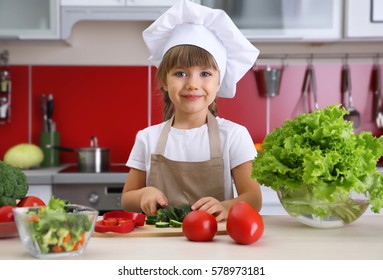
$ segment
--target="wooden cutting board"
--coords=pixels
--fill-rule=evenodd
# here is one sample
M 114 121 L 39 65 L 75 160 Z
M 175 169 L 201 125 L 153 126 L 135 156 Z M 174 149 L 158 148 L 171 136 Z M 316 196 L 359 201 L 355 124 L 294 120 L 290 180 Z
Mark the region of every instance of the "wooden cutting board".
M 167 228 L 158 228 L 153 225 L 145 225 L 140 227 L 136 227 L 132 232 L 122 234 L 120 233 L 115 233 L 111 232 L 103 233 L 94 232 L 91 237 L 166 237 L 183 236 L 182 228 L 169 227 Z M 218 222 L 218 229 L 216 234 L 219 235 L 227 234 L 226 229 L 226 222 Z

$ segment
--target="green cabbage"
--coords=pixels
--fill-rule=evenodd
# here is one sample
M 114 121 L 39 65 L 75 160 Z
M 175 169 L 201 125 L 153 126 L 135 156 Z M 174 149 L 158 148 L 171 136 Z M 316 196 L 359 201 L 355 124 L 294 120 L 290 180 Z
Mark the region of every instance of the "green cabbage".
M 378 214 L 383 206 L 383 175 L 377 168 L 377 163 L 383 155 L 383 137 L 374 137 L 371 132 L 362 132 L 358 134 L 353 131 L 352 123 L 343 119 L 348 111 L 338 105 L 332 105 L 326 108 L 309 113 L 300 115 L 292 120 L 287 120 L 279 127 L 275 129 L 264 138 L 263 149 L 253 161 L 253 170 L 252 175 L 259 183 L 288 194 L 309 195 L 312 201 L 331 202 L 341 199 L 346 199 L 351 190 L 368 196 L 372 211 Z M 323 208 L 315 209 L 314 214 L 321 216 L 329 214 Z M 307 208 L 295 209 L 300 206 L 295 205 L 294 213 L 306 214 Z M 343 213 L 349 209 L 342 209 Z M 304 192 L 302 188 L 306 188 Z
M 44 158 L 44 155 L 42 150 L 40 147 L 33 144 L 26 143 L 22 143 L 12 147 L 5 153 L 4 158 L 4 162 L 21 169 L 27 169 L 40 166 Z

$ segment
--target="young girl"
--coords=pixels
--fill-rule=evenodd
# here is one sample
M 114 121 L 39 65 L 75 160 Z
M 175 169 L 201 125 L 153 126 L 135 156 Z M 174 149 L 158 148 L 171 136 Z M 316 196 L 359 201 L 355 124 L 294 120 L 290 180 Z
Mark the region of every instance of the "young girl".
M 181 1 L 163 15 L 144 32 L 144 38 L 152 54 L 152 60 L 155 61 L 159 48 L 162 53 L 158 59 L 157 79 L 164 96 L 164 107 L 165 122 L 139 131 L 127 164 L 131 168 L 122 193 L 122 208 L 128 211 L 142 211 L 147 214 L 155 214 L 158 208 L 166 206 L 191 205 L 193 210 L 200 209 L 215 215 L 218 221 L 225 219 L 231 206 L 237 201 L 243 200 L 249 202 L 257 210 L 261 210 L 262 198 L 259 184 L 251 178 L 252 162 L 256 154 L 253 142 L 246 128 L 217 116 L 216 97 L 233 97 L 235 93 L 235 84 L 254 63 L 259 52 L 243 36 L 223 11 L 208 8 L 186 1 Z M 193 24 L 190 20 L 210 19 L 215 16 L 219 20 L 214 24 Z M 228 32 L 233 33 L 241 40 L 234 42 L 221 40 L 217 35 L 225 36 Z M 215 35 L 213 29 L 222 30 Z

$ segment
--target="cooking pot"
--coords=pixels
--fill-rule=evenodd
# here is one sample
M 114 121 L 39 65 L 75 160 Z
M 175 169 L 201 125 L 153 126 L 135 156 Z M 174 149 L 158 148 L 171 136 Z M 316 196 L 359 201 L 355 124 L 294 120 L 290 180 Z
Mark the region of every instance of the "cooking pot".
M 98 147 L 98 141 L 96 136 L 92 136 L 90 142 L 90 147 L 76 148 L 70 148 L 61 146 L 47 145 L 47 148 L 57 149 L 58 150 L 70 152 L 77 152 L 78 156 L 78 167 L 80 172 L 84 172 L 99 173 L 108 170 L 110 165 L 109 153 L 110 149 L 108 148 L 102 148 Z

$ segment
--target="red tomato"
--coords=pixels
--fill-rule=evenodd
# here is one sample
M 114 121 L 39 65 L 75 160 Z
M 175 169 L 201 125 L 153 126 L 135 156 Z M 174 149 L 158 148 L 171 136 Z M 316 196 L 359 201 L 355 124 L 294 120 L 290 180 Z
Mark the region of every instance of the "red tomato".
M 262 216 L 247 202 L 242 201 L 236 203 L 230 208 L 226 224 L 226 229 L 230 237 L 239 244 L 250 244 L 256 242 L 263 234 L 264 230 L 264 226 Z
M 12 222 L 14 221 L 14 217 L 13 210 L 11 209 L 15 208 L 15 206 L 9 205 L 5 206 L 0 207 L 0 222 Z
M 211 241 L 214 237 L 217 231 L 217 222 L 214 216 L 206 211 L 200 210 L 195 210 L 188 213 L 185 217 L 182 223 L 182 230 L 185 237 L 192 241 Z
M 28 196 L 22 199 L 17 203 L 17 207 L 31 207 L 40 206 L 44 206 L 46 205 L 39 197 L 33 196 Z

